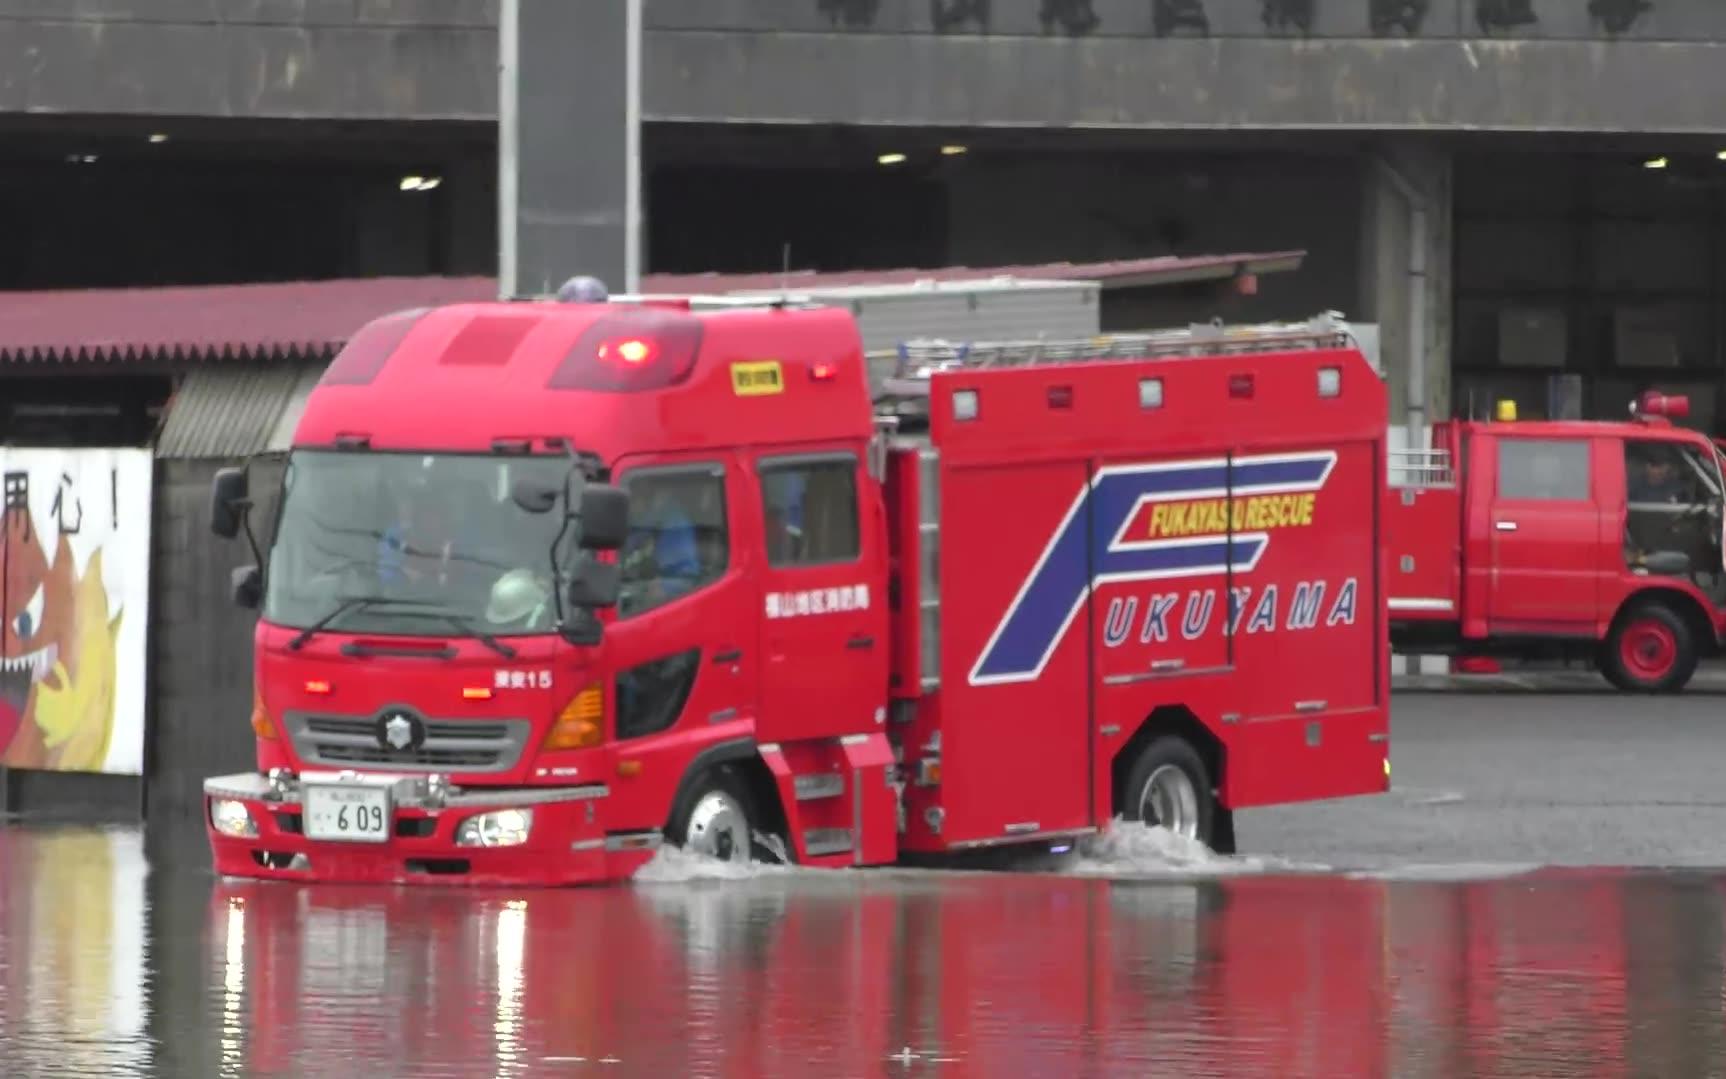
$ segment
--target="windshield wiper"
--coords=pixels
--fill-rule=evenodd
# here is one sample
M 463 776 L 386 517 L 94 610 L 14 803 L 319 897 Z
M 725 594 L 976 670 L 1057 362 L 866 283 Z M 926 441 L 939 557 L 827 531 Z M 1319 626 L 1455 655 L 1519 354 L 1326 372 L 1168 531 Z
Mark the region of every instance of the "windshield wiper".
M 370 606 L 383 604 L 409 608 L 401 613 L 409 616 L 429 617 L 441 619 L 461 633 L 476 639 L 505 658 L 516 658 L 516 650 L 493 636 L 478 629 L 470 621 L 454 611 L 436 607 L 424 601 L 378 596 L 359 596 L 346 598 L 327 614 L 303 630 L 287 644 L 290 649 L 299 649 L 312 637 L 345 614 Z
M 297 651 L 316 634 L 347 613 L 372 605 L 391 602 L 388 597 L 368 596 L 347 597 L 338 603 L 336 607 L 304 629 L 289 642 L 287 647 Z
M 502 642 L 492 635 L 481 631 L 468 620 L 456 612 L 445 609 L 429 609 L 421 611 L 416 611 L 411 614 L 442 619 L 462 633 L 475 638 L 505 658 L 515 658 L 517 653 L 516 649 Z

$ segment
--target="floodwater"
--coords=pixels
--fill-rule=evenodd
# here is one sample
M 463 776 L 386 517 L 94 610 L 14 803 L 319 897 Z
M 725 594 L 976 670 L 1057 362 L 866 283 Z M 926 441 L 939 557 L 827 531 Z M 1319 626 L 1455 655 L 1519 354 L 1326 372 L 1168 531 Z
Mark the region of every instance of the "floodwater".
M 1129 844 L 1007 873 L 752 871 L 746 877 L 667 851 L 632 885 L 577 890 L 511 892 L 219 883 L 192 852 L 149 860 L 135 830 L 0 827 L 0 1074 L 7 1076 L 489 1076 L 493 1075 L 842 1076 L 1700 1076 L 1726 1073 L 1726 880 L 1713 875 L 1572 870 L 1506 871 L 1490 880 L 1300 872 L 1271 861 L 1215 861 L 1142 831 Z

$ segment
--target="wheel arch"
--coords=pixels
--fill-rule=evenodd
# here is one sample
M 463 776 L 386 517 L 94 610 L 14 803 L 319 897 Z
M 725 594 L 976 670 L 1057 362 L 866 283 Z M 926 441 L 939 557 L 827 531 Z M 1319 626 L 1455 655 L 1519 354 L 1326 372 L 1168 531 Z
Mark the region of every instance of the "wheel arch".
M 760 753 L 759 746 L 753 738 L 743 737 L 715 743 L 699 752 L 686 767 L 671 801 L 663 826 L 664 833 L 669 836 L 680 818 L 689 812 L 704 778 L 713 772 L 722 769 L 728 770 L 742 782 L 760 819 L 754 822 L 759 828 L 783 835 L 785 828 L 785 814 L 776 782 Z
M 1609 624 L 1607 634 L 1602 643 L 1607 645 L 1636 609 L 1653 604 L 1665 606 L 1683 620 L 1693 635 L 1693 643 L 1699 655 L 1715 655 L 1719 653 L 1719 643 L 1712 620 L 1701 600 L 1689 591 L 1669 586 L 1653 586 L 1635 590 L 1618 605 Z
M 1113 812 L 1119 814 L 1124 810 L 1123 793 L 1134 763 L 1143 751 L 1154 739 L 1166 735 L 1181 737 L 1196 751 L 1204 765 L 1213 786 L 1212 793 L 1220 808 L 1227 766 L 1227 750 L 1221 740 L 1185 704 L 1165 704 L 1157 707 L 1145 718 L 1127 741 L 1119 747 L 1111 761 L 1111 783 L 1110 802 Z

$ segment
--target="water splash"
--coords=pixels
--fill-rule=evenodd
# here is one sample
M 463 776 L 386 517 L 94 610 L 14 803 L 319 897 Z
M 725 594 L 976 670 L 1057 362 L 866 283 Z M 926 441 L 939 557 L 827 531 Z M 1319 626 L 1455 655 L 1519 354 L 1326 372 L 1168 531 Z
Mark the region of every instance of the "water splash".
M 1049 857 L 1057 859 L 1056 871 L 1072 875 L 1133 879 L 1199 878 L 1280 873 L 1332 873 L 1332 867 L 1261 855 L 1220 855 L 1196 840 L 1187 839 L 1161 827 L 1150 827 L 1116 818 L 1106 833 L 1082 840 L 1072 854 Z
M 631 880 L 638 884 L 680 884 L 708 880 L 748 880 L 806 872 L 828 872 L 832 871 L 803 869 L 793 866 L 755 861 L 735 863 L 681 848 L 668 843 L 660 847 L 652 859 L 638 870 Z

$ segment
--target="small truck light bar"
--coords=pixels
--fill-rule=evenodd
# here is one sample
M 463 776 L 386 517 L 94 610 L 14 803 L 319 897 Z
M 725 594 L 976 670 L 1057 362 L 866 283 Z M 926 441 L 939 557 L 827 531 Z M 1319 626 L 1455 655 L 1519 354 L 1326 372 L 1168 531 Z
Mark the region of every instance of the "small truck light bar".
M 1638 417 L 1652 417 L 1683 418 L 1689 415 L 1689 399 L 1687 395 L 1669 395 L 1650 390 L 1631 402 L 1630 410 L 1632 415 Z

